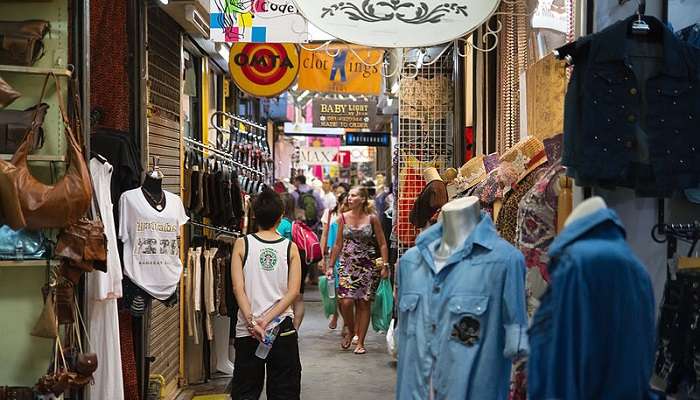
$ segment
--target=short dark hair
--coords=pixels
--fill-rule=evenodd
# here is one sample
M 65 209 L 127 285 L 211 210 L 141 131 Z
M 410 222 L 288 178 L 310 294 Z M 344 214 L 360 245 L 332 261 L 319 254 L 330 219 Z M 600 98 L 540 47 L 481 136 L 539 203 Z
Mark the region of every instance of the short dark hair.
M 306 176 L 302 175 L 297 175 L 294 179 L 295 182 L 298 182 L 303 185 L 306 184 Z
M 256 196 L 253 202 L 253 210 L 258 227 L 262 229 L 269 229 L 273 228 L 283 214 L 284 209 L 284 205 L 279 195 L 271 189 L 267 188 Z

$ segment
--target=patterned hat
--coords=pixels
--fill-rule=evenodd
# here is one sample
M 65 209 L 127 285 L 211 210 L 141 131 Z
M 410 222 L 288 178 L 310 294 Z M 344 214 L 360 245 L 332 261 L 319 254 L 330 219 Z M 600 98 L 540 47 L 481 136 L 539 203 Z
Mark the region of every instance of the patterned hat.
M 512 164 L 518 174 L 518 178 L 516 183 L 520 181 L 538 167 L 547 162 L 547 157 L 543 142 L 534 137 L 530 136 L 519 142 L 500 157 L 501 164 L 505 162 Z

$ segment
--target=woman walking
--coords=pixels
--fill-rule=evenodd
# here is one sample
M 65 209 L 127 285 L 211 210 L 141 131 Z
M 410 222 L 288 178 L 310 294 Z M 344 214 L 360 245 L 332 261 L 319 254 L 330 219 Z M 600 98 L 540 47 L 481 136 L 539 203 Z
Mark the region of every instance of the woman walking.
M 388 249 L 380 222 L 371 209 L 367 189 L 360 187 L 350 189 L 346 202 L 348 211 L 340 214 L 338 222 L 338 236 L 333 249 L 329 265 L 333 265 L 339 259 L 337 297 L 339 301 L 341 313 L 348 331 L 343 337 L 341 347 L 346 350 L 351 346 L 354 335 L 358 336 L 354 354 L 366 354 L 365 339 L 369 327 L 371 307 L 380 279 L 388 277 Z M 377 262 L 377 248 L 381 255 L 381 262 Z
M 327 208 L 322 218 L 323 228 L 321 240 L 323 260 L 319 263 L 321 269 L 330 279 L 331 275 L 334 279 L 334 282 L 338 283 L 337 274 L 337 267 L 338 263 L 332 265 L 327 261 L 330 261 L 331 250 L 336 242 L 338 225 L 337 221 L 341 213 L 346 211 L 345 204 L 347 193 L 343 192 L 338 196 L 335 207 L 331 210 Z M 337 311 L 330 317 L 329 324 L 330 329 L 337 329 L 338 314 Z

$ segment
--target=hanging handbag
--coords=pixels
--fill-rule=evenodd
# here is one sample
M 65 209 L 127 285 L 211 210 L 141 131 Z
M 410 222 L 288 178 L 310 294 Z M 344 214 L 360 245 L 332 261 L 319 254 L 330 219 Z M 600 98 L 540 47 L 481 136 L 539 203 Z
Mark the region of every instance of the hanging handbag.
M 0 260 L 10 260 L 14 261 L 31 260 L 38 260 L 47 258 L 47 242 L 40 231 L 18 230 L 12 230 L 7 224 L 0 227 Z
M 31 336 L 55 339 L 58 334 L 58 322 L 57 320 L 54 297 L 55 299 L 55 293 L 53 290 L 49 289 L 44 301 L 44 306 L 40 315 L 31 332 Z
M 22 95 L 17 91 L 5 81 L 0 77 L 0 109 L 8 106 Z
M 59 277 L 54 287 L 45 287 L 45 292 L 50 293 L 53 289 L 55 296 L 55 304 L 58 323 L 64 325 L 71 324 L 75 322 L 74 308 L 75 304 L 75 285 L 69 280 L 63 277 Z
M 25 21 L 0 21 L 0 64 L 27 66 L 31 66 L 44 55 L 44 46 L 43 39 L 50 29 L 50 22 L 42 20 L 27 20 Z
M 30 151 L 37 150 L 43 146 L 44 138 L 43 124 L 46 116 L 49 105 L 45 103 L 40 103 L 25 110 L 0 110 L 0 153 L 7 154 L 15 153 L 27 135 L 30 130 L 33 134 L 33 140 Z
M 76 322 L 73 324 L 74 328 L 75 338 L 78 344 L 78 349 L 79 351 L 74 359 L 74 364 L 72 370 L 76 372 L 83 377 L 92 377 L 98 366 L 98 361 L 97 354 L 93 352 L 86 352 L 82 345 L 81 334 L 84 333 L 89 345 L 91 346 L 88 333 L 80 310 L 77 304 L 77 300 L 76 298 L 75 305 Z M 84 330 L 81 332 L 80 327 Z
M 34 400 L 34 393 L 32 388 L 24 387 L 20 387 L 0 386 L 0 400 Z
M 31 229 L 63 228 L 77 222 L 86 212 L 89 207 L 91 198 L 90 175 L 79 142 L 80 135 L 74 135 L 72 126 L 79 128 L 78 124 L 71 125 L 65 112 L 60 84 L 58 79 L 53 73 L 46 77 L 41 96 L 43 98 L 49 78 L 53 78 L 56 87 L 60 112 L 63 120 L 68 147 L 68 165 L 66 173 L 59 181 L 52 185 L 43 184 L 32 176 L 27 164 L 27 160 L 34 137 L 34 133 L 29 131 L 26 138 L 15 153 L 10 164 L 0 159 L 0 175 L 4 174 L 8 176 L 17 190 L 20 203 L 27 227 Z

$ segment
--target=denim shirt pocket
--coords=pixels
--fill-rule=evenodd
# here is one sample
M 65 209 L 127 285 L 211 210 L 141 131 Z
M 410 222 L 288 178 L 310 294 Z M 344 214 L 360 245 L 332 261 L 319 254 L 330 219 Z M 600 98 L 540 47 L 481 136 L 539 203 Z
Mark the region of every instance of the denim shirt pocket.
M 400 324 L 403 324 L 406 333 L 409 337 L 415 335 L 416 330 L 416 326 L 420 323 L 418 317 L 418 304 L 420 299 L 420 295 L 416 293 L 407 293 L 402 295 L 399 301 L 399 309 L 400 313 L 399 318 Z
M 488 309 L 489 297 L 484 295 L 456 295 L 449 300 L 448 307 L 450 314 L 450 323 L 451 329 L 450 342 L 468 348 L 480 345 L 486 329 L 486 319 L 484 315 Z

